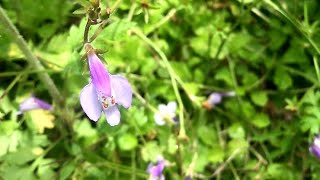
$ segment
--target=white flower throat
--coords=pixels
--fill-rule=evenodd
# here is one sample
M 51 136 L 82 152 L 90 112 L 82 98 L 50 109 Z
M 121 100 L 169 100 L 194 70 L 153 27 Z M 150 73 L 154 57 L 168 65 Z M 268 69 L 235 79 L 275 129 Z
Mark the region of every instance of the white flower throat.
M 102 106 L 104 109 L 108 109 L 110 107 L 114 106 L 116 103 L 114 96 L 109 97 L 107 96 L 101 96 L 100 98 L 99 96 L 99 101 L 100 101 Z

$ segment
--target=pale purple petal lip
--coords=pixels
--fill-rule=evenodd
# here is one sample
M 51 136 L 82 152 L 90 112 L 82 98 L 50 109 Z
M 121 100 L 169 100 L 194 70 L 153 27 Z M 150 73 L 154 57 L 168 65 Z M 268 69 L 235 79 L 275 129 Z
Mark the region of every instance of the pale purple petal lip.
M 112 126 L 118 125 L 120 122 L 120 116 L 121 116 L 119 111 L 117 107 L 118 106 L 113 106 L 105 110 L 104 111 L 105 115 L 108 123 Z
M 123 106 L 123 107 L 128 108 L 131 106 L 132 100 L 132 90 L 130 85 L 127 79 L 119 75 L 111 75 L 110 73 L 111 81 L 111 86 L 114 91 L 116 100 L 116 103 Z
M 102 107 L 98 99 L 98 97 L 95 89 L 93 84 L 91 83 L 90 83 L 84 87 L 80 93 L 80 103 L 84 111 L 89 118 L 94 121 L 98 121 L 99 117 L 100 118 L 102 110 Z
M 30 97 L 26 99 L 22 102 L 19 105 L 19 111 L 17 113 L 18 115 L 23 113 L 24 112 L 31 110 L 38 109 L 50 110 L 50 112 L 53 108 L 52 105 L 51 105 L 40 99 L 33 96 Z

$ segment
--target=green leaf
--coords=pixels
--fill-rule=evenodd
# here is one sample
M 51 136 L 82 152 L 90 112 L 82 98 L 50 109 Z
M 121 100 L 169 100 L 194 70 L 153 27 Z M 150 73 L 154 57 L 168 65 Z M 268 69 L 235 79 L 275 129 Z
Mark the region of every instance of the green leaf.
M 21 166 L 11 165 L 6 165 L 3 169 L 3 174 L 1 175 L 4 179 L 13 180 L 35 180 L 37 179 L 35 175 L 33 174 L 33 170 L 32 166 L 28 165 Z
M 153 141 L 150 141 L 148 142 L 142 147 L 141 152 L 142 159 L 146 162 L 154 162 L 156 161 L 158 156 L 162 154 L 161 149 L 158 145 L 157 142 Z
M 32 147 L 20 147 L 16 152 L 10 153 L 5 157 L 6 161 L 7 162 L 11 164 L 22 165 L 26 163 L 31 161 L 31 160 L 35 159 L 36 156 L 32 153 Z
M 217 135 L 215 129 L 211 128 L 213 127 L 203 126 L 199 126 L 197 130 L 197 133 L 201 141 L 207 145 L 212 146 L 216 144 L 217 144 Z
M 65 163 L 61 169 L 60 174 L 60 180 L 63 180 L 68 179 L 68 178 L 72 173 L 75 169 L 76 168 L 76 164 L 72 161 L 73 162 L 69 162 Z
M 233 85 L 233 81 L 230 73 L 228 69 L 229 68 L 224 67 L 219 69 L 218 69 L 215 76 L 215 79 L 218 80 L 224 81 L 227 85 L 231 86 Z
M 221 147 L 217 145 L 218 146 L 215 146 L 211 149 L 208 151 L 208 158 L 211 163 L 218 163 L 223 161 L 225 155 L 225 151 Z
M 171 135 L 168 140 L 168 146 L 167 150 L 170 154 L 174 154 L 176 153 L 178 149 L 177 148 L 177 138 L 176 140 L 175 136 Z
M 249 144 L 246 140 L 242 139 L 232 139 L 232 140 L 228 142 L 227 147 L 227 156 L 231 156 L 233 153 L 237 153 L 237 156 L 235 157 L 241 158 L 245 157 L 244 156 L 247 152 L 249 145 Z
M 270 121 L 269 117 L 265 114 L 260 113 L 260 114 L 255 115 L 250 122 L 255 126 L 259 128 L 263 128 L 267 127 L 270 123 Z
M 232 124 L 228 129 L 228 133 L 231 138 L 236 139 L 238 138 L 243 139 L 245 138 L 245 131 L 243 127 L 240 125 L 242 124 L 236 123 Z
M 292 86 L 292 80 L 290 76 L 285 70 L 281 68 L 277 68 L 274 75 L 274 82 L 280 90 L 284 90 L 287 89 Z
M 250 95 L 251 99 L 255 104 L 259 106 L 263 106 L 267 103 L 268 99 L 267 93 L 263 91 L 258 91 L 256 92 L 252 92 Z
M 96 40 L 98 44 L 99 43 L 102 44 L 106 42 L 107 41 L 119 41 L 127 37 L 127 31 L 131 28 L 135 26 L 135 23 L 130 21 L 124 20 L 116 20 L 109 25 L 101 32 Z
M 131 134 L 127 133 L 123 135 L 118 138 L 118 144 L 121 150 L 128 151 L 133 150 L 138 144 L 138 142 L 136 136 L 135 136 Z
M 90 121 L 86 119 L 81 121 L 77 121 L 74 123 L 74 127 L 76 134 L 77 132 L 78 137 L 89 137 L 97 135 L 97 133 L 91 126 L 89 122 Z

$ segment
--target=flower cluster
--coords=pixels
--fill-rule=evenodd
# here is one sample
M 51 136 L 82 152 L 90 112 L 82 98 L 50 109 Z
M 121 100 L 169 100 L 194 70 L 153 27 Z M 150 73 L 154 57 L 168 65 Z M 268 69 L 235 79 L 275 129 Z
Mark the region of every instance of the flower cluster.
M 130 85 L 127 79 L 119 75 L 113 75 L 109 73 L 95 52 L 91 45 L 87 44 L 85 46 L 88 58 L 90 74 L 91 76 L 91 82 L 83 88 L 80 94 L 80 103 L 84 111 L 89 118 L 94 121 L 98 121 L 101 115 L 102 110 L 103 111 L 108 123 L 112 126 L 118 125 L 120 121 L 120 113 L 118 109 L 118 105 L 122 105 L 123 107 L 128 108 L 131 106 L 132 98 L 132 90 Z

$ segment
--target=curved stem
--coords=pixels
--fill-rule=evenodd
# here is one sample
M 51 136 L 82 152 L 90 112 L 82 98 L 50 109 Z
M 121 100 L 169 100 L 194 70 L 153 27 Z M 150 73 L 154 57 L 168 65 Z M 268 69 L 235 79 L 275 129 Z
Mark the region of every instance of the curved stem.
M 26 42 L 20 34 L 17 29 L 13 24 L 1 6 L 0 7 L 0 22 L 9 35 L 11 36 L 25 56 L 27 58 L 26 59 L 33 69 L 37 70 L 38 71 L 42 71 L 46 69 L 43 67 L 38 59 L 32 52 L 28 47 L 27 43 Z M 45 85 L 48 90 L 49 93 L 55 102 L 60 105 L 63 104 L 63 99 L 61 95 L 53 81 L 48 74 L 48 73 L 43 72 L 45 73 L 38 73 L 39 78 L 41 82 Z
M 180 129 L 178 138 L 182 140 L 188 139 L 187 134 L 186 136 L 184 117 L 183 113 L 184 107 L 180 94 L 177 84 L 177 77 L 178 77 L 175 73 L 168 60 L 166 56 L 163 51 L 147 37 L 138 29 L 132 29 L 132 33 L 133 31 L 135 34 L 149 45 L 157 52 L 161 59 L 164 63 L 169 73 L 171 81 L 179 106 L 179 115 Z

